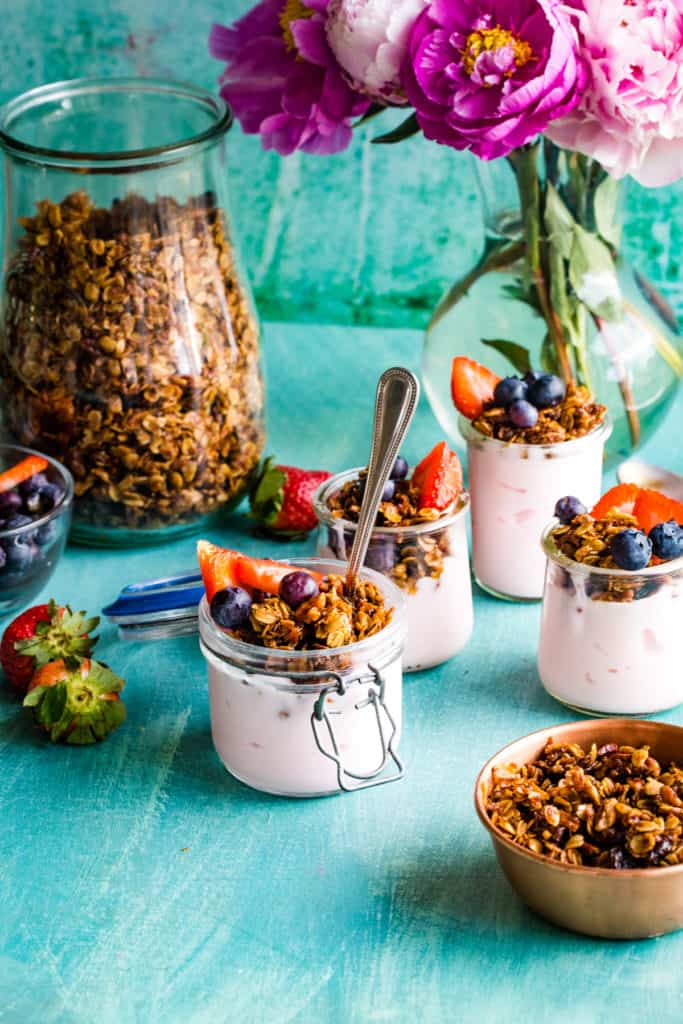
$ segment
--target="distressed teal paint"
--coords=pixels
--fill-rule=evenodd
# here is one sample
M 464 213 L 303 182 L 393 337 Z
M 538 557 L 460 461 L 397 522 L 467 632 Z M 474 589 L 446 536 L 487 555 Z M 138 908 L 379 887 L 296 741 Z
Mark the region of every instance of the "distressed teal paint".
M 330 159 L 296 155 L 285 160 L 261 150 L 257 141 L 234 130 L 230 146 L 233 195 L 246 258 L 262 314 L 270 318 L 424 326 L 428 312 L 448 284 L 474 261 L 481 241 L 477 198 L 469 158 L 417 138 L 395 147 L 372 147 L 369 141 L 380 121 L 360 131 L 348 153 Z M 5 16 L 0 42 L 4 97 L 46 81 L 86 74 L 140 74 L 172 76 L 213 87 L 221 67 L 206 54 L 206 39 L 213 20 L 228 22 L 249 8 L 245 0 L 176 0 L 171 4 L 154 4 L 147 0 L 67 0 L 50 6 L 24 0 Z M 683 289 L 679 254 L 683 246 L 683 184 L 650 193 L 634 185 L 629 196 L 626 228 L 627 254 L 665 291 L 679 313 L 683 313 Z
M 471 803 L 476 770 L 489 755 L 512 738 L 574 717 L 542 692 L 534 669 L 539 607 L 508 604 L 477 594 L 475 635 L 464 653 L 449 664 L 405 680 L 404 781 L 358 794 L 308 802 L 259 796 L 230 779 L 212 750 L 204 665 L 193 637 L 146 646 L 121 645 L 105 625 L 98 654 L 127 677 L 128 721 L 100 747 L 77 749 L 50 746 L 37 736 L 20 704 L 0 686 L 0 1023 L 5 1024 L 504 1024 L 643 1024 L 679 1024 L 683 1016 L 683 933 L 641 943 L 592 941 L 553 928 L 523 908 L 503 879 Z M 271 324 L 266 328 L 271 446 L 281 457 L 340 470 L 366 458 L 375 381 L 392 362 L 415 367 L 419 336 L 414 332 Z M 98 608 L 129 581 L 192 565 L 193 543 L 186 540 L 156 550 L 125 553 L 70 549 L 48 591 L 81 607 Z M 252 537 L 247 519 L 238 515 L 211 539 L 276 556 L 313 550 L 313 540 L 287 547 Z M 646 456 L 683 471 L 682 399 Z M 413 460 L 436 441 L 439 429 L 422 402 L 405 449 Z M 683 724 L 683 709 L 661 717 Z

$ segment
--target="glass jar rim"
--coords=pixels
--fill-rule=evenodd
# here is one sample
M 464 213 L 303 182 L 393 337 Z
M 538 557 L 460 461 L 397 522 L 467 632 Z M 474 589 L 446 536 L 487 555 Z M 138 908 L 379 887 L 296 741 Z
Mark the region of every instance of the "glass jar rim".
M 587 447 L 589 443 L 597 439 L 607 440 L 613 431 L 613 422 L 608 411 L 602 422 L 585 434 L 567 441 L 554 442 L 546 444 L 535 444 L 505 441 L 483 434 L 474 427 L 472 422 L 461 414 L 459 418 L 460 428 L 465 441 L 478 441 L 490 445 L 497 446 L 501 449 L 562 453 L 570 456 L 576 454 L 579 447 Z
M 334 516 L 328 506 L 327 502 L 332 493 L 350 480 L 357 479 L 360 473 L 366 467 L 356 467 L 336 474 L 325 481 L 317 488 L 312 497 L 312 504 L 320 523 L 327 525 L 338 525 L 347 530 L 352 531 L 357 530 L 358 523 L 341 517 Z M 467 513 L 470 503 L 469 493 L 463 489 L 452 511 L 436 519 L 413 525 L 377 526 L 373 527 L 372 536 L 395 537 L 397 533 L 415 535 L 429 533 L 447 528 L 452 525 Z
M 559 550 L 553 539 L 553 532 L 559 524 L 559 519 L 554 519 L 545 528 L 541 537 L 541 545 L 547 558 L 571 573 L 583 576 L 589 576 L 598 575 L 604 577 L 609 577 L 636 582 L 642 578 L 649 579 L 669 575 L 677 575 L 683 572 L 683 556 L 652 566 L 637 571 L 594 566 L 573 560 Z
M 361 578 L 378 586 L 384 592 L 389 592 L 394 611 L 391 621 L 381 631 L 354 643 L 335 648 L 308 650 L 290 650 L 262 647 L 234 638 L 219 628 L 212 620 L 205 595 L 199 604 L 199 627 L 201 640 L 212 655 L 224 661 L 248 664 L 250 672 L 289 679 L 306 678 L 320 679 L 320 683 L 312 684 L 311 693 L 327 684 L 331 675 L 340 674 L 333 661 L 341 656 L 367 656 L 368 661 L 382 660 L 382 648 L 399 640 L 403 635 L 405 599 L 399 588 L 382 574 L 363 566 Z M 297 568 L 331 572 L 335 570 L 342 576 L 346 568 L 346 563 L 338 560 L 308 556 L 288 559 L 288 563 Z M 286 666 L 294 659 L 298 662 L 304 661 L 331 662 L 328 666 L 293 671 Z M 306 692 L 301 683 L 296 683 L 297 691 Z M 377 659 L 371 656 L 372 649 L 377 649 Z
M 62 463 L 50 456 L 37 450 L 8 442 L 1 442 L 0 447 L 0 453 L 10 450 L 19 454 L 22 459 L 31 456 L 42 458 L 59 474 L 64 485 L 65 491 L 63 498 L 54 508 L 27 524 L 11 529 L 0 529 L 0 538 L 6 541 L 38 530 L 60 516 L 70 508 L 73 503 L 74 495 L 74 481 L 71 473 Z
M 48 165 L 65 167 L 92 164 L 115 166 L 128 163 L 132 160 L 143 163 L 163 158 L 174 158 L 188 150 L 212 143 L 224 135 L 232 125 L 232 111 L 224 101 L 207 90 L 193 84 L 162 79 L 137 77 L 91 78 L 84 77 L 50 83 L 25 91 L 0 107 L 0 148 L 14 155 L 39 161 Z M 153 147 L 109 152 L 64 150 L 42 147 L 23 141 L 10 130 L 13 122 L 27 111 L 60 98 L 66 99 L 93 92 L 132 92 L 184 97 L 212 112 L 214 120 L 209 127 L 193 136 Z

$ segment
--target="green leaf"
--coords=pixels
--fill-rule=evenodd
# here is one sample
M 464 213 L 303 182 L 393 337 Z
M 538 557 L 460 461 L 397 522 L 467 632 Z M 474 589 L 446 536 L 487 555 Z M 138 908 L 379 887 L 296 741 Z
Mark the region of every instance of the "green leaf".
M 574 240 L 569 262 L 569 275 L 571 283 L 578 297 L 593 314 L 605 320 L 612 321 L 622 319 L 623 309 L 615 265 L 607 245 L 596 235 L 588 232 L 577 224 L 574 233 Z
M 481 343 L 497 351 L 507 359 L 518 373 L 525 373 L 531 369 L 531 359 L 529 350 L 514 342 L 500 339 L 486 339 L 482 338 Z
M 546 334 L 541 347 L 540 358 L 540 366 L 545 372 L 550 373 L 557 374 L 558 370 L 557 353 L 555 347 L 549 334 Z
M 620 186 L 618 181 L 607 175 L 596 189 L 594 195 L 594 215 L 598 231 L 604 240 L 615 247 L 619 245 L 621 232 L 617 210 Z
M 544 220 L 547 235 L 551 243 L 557 249 L 564 259 L 570 259 L 573 242 L 573 236 L 576 223 L 572 215 L 552 183 L 548 183 L 546 187 L 546 198 Z
M 369 121 L 373 119 L 387 109 L 386 105 L 379 103 L 372 103 L 366 112 L 357 120 L 353 124 L 353 128 L 361 127 Z
M 393 130 L 385 134 L 371 140 L 373 144 L 393 144 L 404 140 L 420 132 L 420 128 L 416 115 L 413 113 Z

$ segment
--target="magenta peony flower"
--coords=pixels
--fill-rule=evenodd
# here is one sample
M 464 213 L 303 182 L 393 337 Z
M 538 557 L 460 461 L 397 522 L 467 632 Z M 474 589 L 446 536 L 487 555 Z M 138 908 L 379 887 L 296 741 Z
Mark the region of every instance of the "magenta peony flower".
M 406 54 L 409 33 L 416 18 L 430 0 L 330 0 L 326 19 L 327 35 L 330 47 L 355 88 L 382 103 L 405 104 L 407 100 L 401 84 L 400 71 Z
M 644 185 L 655 186 L 670 184 L 683 175 L 683 5 L 672 0 L 572 0 L 564 6 L 574 19 L 578 32 L 581 55 L 588 69 L 588 81 L 578 106 L 568 116 L 553 124 L 547 134 L 557 143 L 594 157 L 616 178 L 629 173 Z
M 260 134 L 263 147 L 287 156 L 299 148 L 307 153 L 332 154 L 344 149 L 350 143 L 352 118 L 364 113 L 369 105 L 368 99 L 354 92 L 344 79 L 326 40 L 324 17 L 328 0 L 274 0 L 263 1 L 230 27 L 213 25 L 208 46 L 213 56 L 228 63 L 220 79 L 222 96 L 230 104 L 245 133 Z
M 575 36 L 568 18 L 559 9 L 557 0 L 433 0 L 417 20 L 410 35 L 409 54 L 403 69 L 403 82 L 410 101 L 415 107 L 419 124 L 427 137 L 459 149 L 470 149 L 483 160 L 503 156 L 541 133 L 553 119 L 569 112 L 577 103 L 584 75 L 577 57 Z

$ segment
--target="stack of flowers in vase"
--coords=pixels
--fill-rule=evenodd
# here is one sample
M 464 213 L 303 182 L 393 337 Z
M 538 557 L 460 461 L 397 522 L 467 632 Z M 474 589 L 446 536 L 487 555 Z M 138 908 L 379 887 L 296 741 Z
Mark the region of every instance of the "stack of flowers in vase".
M 675 318 L 660 295 L 638 273 L 625 267 L 619 256 L 619 180 L 628 174 L 649 188 L 669 184 L 683 175 L 683 12 L 677 0 L 303 0 L 264 0 L 231 27 L 214 26 L 209 44 L 212 54 L 226 63 L 220 87 L 246 132 L 260 134 L 264 147 L 286 155 L 296 151 L 332 155 L 348 146 L 354 126 L 393 108 L 412 108 L 399 124 L 372 141 L 393 144 L 420 132 L 435 142 L 474 154 L 482 170 L 495 167 L 515 185 L 515 199 L 507 203 L 505 179 L 484 182 L 485 199 L 495 195 L 484 253 L 476 267 L 453 285 L 436 309 L 427 334 L 424 361 L 425 386 L 438 418 L 451 436 L 458 437 L 458 417 L 449 395 L 450 361 L 464 351 L 502 376 L 534 366 L 562 377 L 565 384 L 586 387 L 609 408 L 614 424 L 612 454 L 635 448 L 660 423 L 683 373 L 683 356 Z

